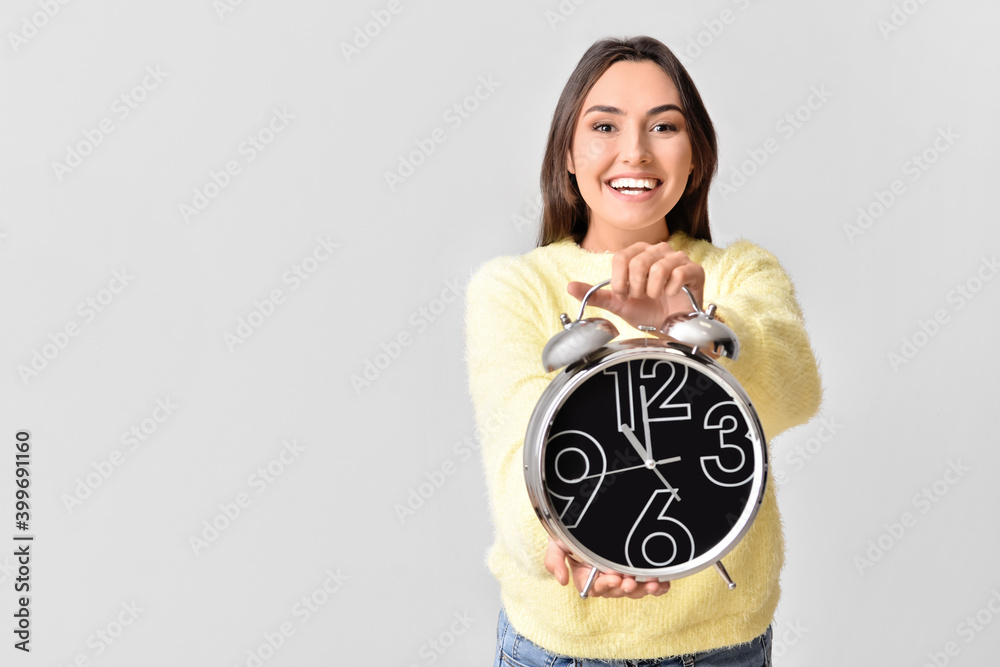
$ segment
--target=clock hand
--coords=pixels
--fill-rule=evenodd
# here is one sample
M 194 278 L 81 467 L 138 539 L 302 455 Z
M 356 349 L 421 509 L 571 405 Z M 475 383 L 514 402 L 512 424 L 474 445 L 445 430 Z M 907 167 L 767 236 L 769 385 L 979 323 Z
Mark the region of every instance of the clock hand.
M 641 458 L 645 461 L 647 465 L 653 461 L 648 455 L 646 450 L 638 440 L 634 433 L 628 425 L 622 424 L 619 429 L 624 433 L 626 437 L 639 454 Z
M 670 492 L 673 498 L 674 499 L 680 501 L 681 499 L 678 492 L 665 478 L 660 472 L 657 468 L 653 467 L 653 471 L 660 479 Z
M 646 397 L 646 389 L 645 385 L 640 385 L 639 389 L 641 402 L 645 441 L 646 443 L 646 461 L 651 461 L 653 460 L 651 448 L 651 439 L 648 414 L 648 403 Z
M 671 493 L 674 499 L 680 501 L 680 497 L 677 490 L 669 483 L 656 467 L 656 462 L 648 457 L 645 461 L 644 467 L 651 468 Z M 625 434 L 627 438 L 632 445 L 643 458 L 646 455 L 641 444 L 635 436 L 631 428 L 624 424 L 619 427 Z
M 593 474 L 574 480 L 574 482 L 578 482 L 598 477 L 602 475 L 610 475 L 642 468 L 651 468 L 647 463 L 644 463 L 639 465 Z M 654 466 L 662 464 L 680 461 L 681 457 L 677 456 L 659 460 L 654 462 Z

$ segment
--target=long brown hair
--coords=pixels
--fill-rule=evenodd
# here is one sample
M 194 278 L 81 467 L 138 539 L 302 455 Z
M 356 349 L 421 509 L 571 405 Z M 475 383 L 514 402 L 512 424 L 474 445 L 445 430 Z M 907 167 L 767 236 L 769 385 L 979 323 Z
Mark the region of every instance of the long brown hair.
M 596 82 L 613 63 L 621 61 L 653 61 L 670 77 L 678 91 L 683 110 L 692 151 L 693 170 L 685 190 L 677 204 L 665 215 L 669 232 L 682 231 L 693 237 L 711 241 L 707 203 L 710 184 L 717 170 L 718 154 L 714 127 L 694 84 L 685 68 L 667 46 L 648 35 L 623 39 L 610 38 L 596 42 L 587 50 L 570 76 L 557 104 L 550 129 L 541 174 L 541 190 L 543 202 L 542 224 L 536 244 L 541 247 L 571 235 L 578 244 L 588 231 L 588 207 L 582 197 L 575 177 L 567 169 L 567 155 L 571 148 L 576 124 L 584 99 Z

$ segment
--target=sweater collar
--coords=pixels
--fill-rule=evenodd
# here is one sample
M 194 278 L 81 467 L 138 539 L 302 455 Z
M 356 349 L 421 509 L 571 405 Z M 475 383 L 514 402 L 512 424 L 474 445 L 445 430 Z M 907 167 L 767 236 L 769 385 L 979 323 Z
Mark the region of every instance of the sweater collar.
M 601 267 L 608 266 L 614 253 L 610 251 L 596 252 L 583 249 L 572 237 L 568 236 L 550 244 L 554 251 L 575 262 L 583 262 L 595 267 Z M 668 238 L 668 242 L 673 249 L 687 252 L 694 239 L 685 233 L 677 230 Z

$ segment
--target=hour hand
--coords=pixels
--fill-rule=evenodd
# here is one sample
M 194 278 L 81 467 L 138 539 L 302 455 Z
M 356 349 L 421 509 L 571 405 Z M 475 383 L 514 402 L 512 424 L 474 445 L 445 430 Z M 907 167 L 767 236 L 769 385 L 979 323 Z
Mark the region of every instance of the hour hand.
M 639 441 L 630 427 L 625 424 L 621 424 L 620 429 L 638 453 L 641 460 L 647 463 L 651 460 L 647 455 L 647 450 Z

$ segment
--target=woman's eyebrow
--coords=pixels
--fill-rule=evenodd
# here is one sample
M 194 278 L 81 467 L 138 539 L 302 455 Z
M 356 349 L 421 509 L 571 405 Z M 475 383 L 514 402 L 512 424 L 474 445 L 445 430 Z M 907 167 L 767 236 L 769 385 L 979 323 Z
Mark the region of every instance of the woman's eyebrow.
M 585 111 L 585 115 L 594 112 L 608 113 L 618 115 L 626 115 L 623 111 L 617 107 L 605 105 L 594 105 Z M 683 110 L 678 106 L 674 104 L 666 104 L 651 108 L 645 115 L 650 116 L 655 115 L 666 111 L 675 110 L 683 114 Z

